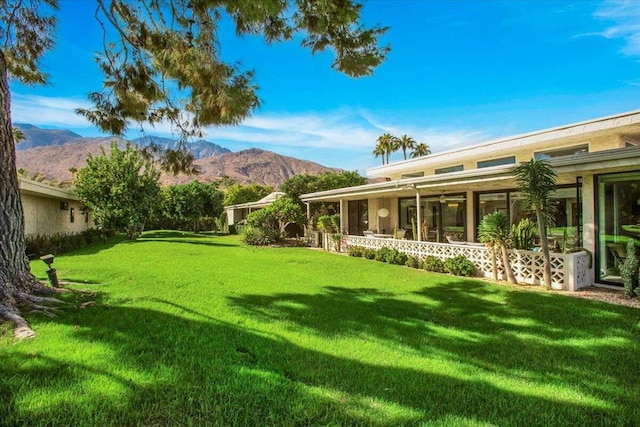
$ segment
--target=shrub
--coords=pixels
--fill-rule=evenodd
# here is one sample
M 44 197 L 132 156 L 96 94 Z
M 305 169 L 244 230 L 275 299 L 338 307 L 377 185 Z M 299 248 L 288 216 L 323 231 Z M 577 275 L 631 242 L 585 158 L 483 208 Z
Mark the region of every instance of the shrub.
M 415 256 L 408 256 L 406 261 L 405 264 L 407 267 L 416 268 L 416 269 L 421 267 L 421 259 Z
M 80 233 L 72 234 L 57 233 L 52 235 L 31 235 L 25 237 L 27 249 L 27 255 L 38 256 L 49 254 L 57 255 L 74 250 L 89 246 L 93 244 L 103 242 L 105 238 L 116 234 L 111 230 L 106 230 L 90 229 Z
M 476 268 L 475 264 L 462 255 L 457 256 L 452 258 L 447 259 L 444 263 L 444 269 L 448 272 L 457 276 L 465 276 L 465 277 L 474 275 Z
M 629 297 L 634 296 L 634 289 L 637 284 L 638 266 L 639 262 L 635 255 L 636 249 L 634 239 L 628 239 L 626 248 L 627 256 L 620 270 L 625 291 Z
M 399 251 L 395 249 L 390 249 L 386 256 L 386 257 L 385 261 L 390 264 L 400 265 L 404 265 L 407 261 L 408 257 L 406 254 Z
M 374 260 L 377 252 L 377 251 L 373 249 L 367 248 L 365 250 L 364 248 L 363 254 L 362 256 L 367 259 Z
M 386 247 L 382 247 L 375 253 L 375 257 L 374 258 L 376 261 L 387 262 L 387 257 L 391 250 L 390 248 Z
M 245 244 L 253 246 L 264 246 L 269 245 L 277 241 L 278 233 L 273 229 L 258 227 L 248 226 L 243 229 L 242 235 L 242 240 Z
M 365 248 L 360 246 L 349 246 L 348 251 L 348 255 L 354 257 L 363 257 L 364 255 Z
M 444 268 L 443 261 L 438 258 L 434 256 L 431 255 L 426 257 L 424 261 L 422 263 L 422 268 L 428 271 L 435 272 L 439 272 L 441 273 L 445 271 Z

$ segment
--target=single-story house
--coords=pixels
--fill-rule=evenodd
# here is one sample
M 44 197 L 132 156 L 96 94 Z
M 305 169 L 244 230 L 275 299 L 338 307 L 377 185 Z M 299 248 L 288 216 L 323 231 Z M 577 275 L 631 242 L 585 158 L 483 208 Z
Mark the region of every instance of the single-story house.
M 262 209 L 270 205 L 285 194 L 282 192 L 273 192 L 257 201 L 244 203 L 240 204 L 225 206 L 224 209 L 227 214 L 228 224 L 230 225 L 237 224 L 244 220 L 252 212 L 256 210 Z
M 19 176 L 19 187 L 25 220 L 25 235 L 51 235 L 60 233 L 65 234 L 74 234 L 96 227 L 87 210 L 76 195 L 70 190 L 52 186 Z
M 621 286 L 620 264 L 626 254 L 623 248 L 629 238 L 640 244 L 640 110 L 500 139 L 371 168 L 367 172 L 369 177 L 386 178 L 384 182 L 301 195 L 305 203 L 336 202 L 340 207 L 342 229 L 347 245 L 358 245 L 376 248 L 388 246 L 419 256 L 434 255 L 442 258 L 463 254 L 471 259 L 488 277 L 491 273 L 487 248 L 476 244 L 478 225 L 484 215 L 497 211 L 503 211 L 514 225 L 526 215 L 520 205 L 521 196 L 516 190 L 514 171 L 519 164 L 535 158 L 546 158 L 557 173 L 559 186 L 554 196 L 557 204 L 555 223 L 548 233 L 554 252 L 552 259 L 554 288 L 575 289 L 593 284 Z M 534 251 L 512 252 L 518 280 L 537 284 L 542 276 L 540 254 Z M 396 239 L 398 229 L 403 230 L 404 239 Z

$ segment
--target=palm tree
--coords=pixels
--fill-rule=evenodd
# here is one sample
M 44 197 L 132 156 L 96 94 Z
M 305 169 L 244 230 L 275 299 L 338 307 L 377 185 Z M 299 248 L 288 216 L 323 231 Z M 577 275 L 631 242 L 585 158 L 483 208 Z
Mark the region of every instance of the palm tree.
M 515 169 L 515 174 L 518 190 L 524 195 L 523 208 L 527 211 L 535 213 L 539 229 L 541 244 L 541 250 L 543 257 L 543 281 L 545 287 L 551 288 L 551 266 L 547 235 L 546 231 L 547 227 L 553 224 L 556 207 L 551 198 L 552 193 L 556 190 L 556 186 L 557 177 L 556 173 L 546 161 L 542 160 L 532 159 L 531 161 L 523 163 Z
M 403 153 L 404 160 L 408 159 L 407 158 L 407 150 L 412 150 L 414 149 L 416 145 L 416 141 L 412 138 L 408 136 L 406 134 L 401 137 L 397 139 L 397 143 L 398 149 L 402 149 Z
M 378 137 L 376 147 L 374 151 L 374 154 L 377 158 L 376 151 L 378 151 L 384 156 L 383 163 L 389 164 L 389 157 L 390 153 L 395 151 L 397 146 L 396 142 L 397 138 L 388 133 L 386 133 Z
M 432 153 L 431 152 L 430 148 L 427 144 L 423 143 L 418 143 L 413 147 L 413 151 L 412 151 L 410 156 L 411 158 L 415 158 L 428 155 Z
M 480 242 L 487 243 L 492 249 L 492 263 L 494 279 L 497 279 L 497 270 L 495 258 L 495 249 L 500 250 L 502 255 L 503 266 L 509 282 L 516 285 L 517 281 L 510 265 L 509 255 L 507 250 L 511 240 L 511 228 L 507 217 L 501 212 L 497 211 L 484 216 L 481 221 L 478 228 L 478 238 Z
M 385 151 L 379 141 L 378 143 L 375 147 L 372 153 L 373 154 L 375 158 L 380 157 L 382 158 L 382 163 L 384 166 L 385 162 Z

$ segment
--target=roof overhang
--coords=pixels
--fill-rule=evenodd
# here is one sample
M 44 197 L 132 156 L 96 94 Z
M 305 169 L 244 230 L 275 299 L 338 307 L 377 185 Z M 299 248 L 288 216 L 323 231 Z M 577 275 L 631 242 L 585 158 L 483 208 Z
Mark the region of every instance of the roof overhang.
M 32 195 L 37 196 L 61 200 L 69 200 L 80 201 L 79 197 L 70 190 L 56 187 L 21 177 L 19 177 L 19 189 L 22 194 Z
M 365 198 L 369 196 L 378 197 L 408 197 L 418 192 L 422 195 L 452 193 L 471 191 L 487 191 L 511 188 L 515 188 L 514 172 L 518 165 L 504 165 L 494 167 L 397 180 L 306 194 L 301 196 L 302 202 L 333 202 Z M 589 153 L 576 156 L 559 157 L 548 160 L 549 164 L 555 169 L 558 176 L 558 184 L 566 184 L 575 183 L 577 177 L 588 174 L 597 174 L 636 170 L 640 170 L 640 146 Z
M 380 177 L 395 176 L 415 170 L 459 163 L 470 158 L 476 158 L 485 157 L 489 154 L 494 155 L 505 155 L 517 149 L 540 146 L 551 141 L 555 141 L 562 145 L 570 145 L 591 138 L 614 134 L 636 142 L 640 139 L 640 110 L 562 126 L 494 140 L 475 145 L 459 148 L 412 159 L 405 160 L 367 169 L 367 175 L 371 177 Z

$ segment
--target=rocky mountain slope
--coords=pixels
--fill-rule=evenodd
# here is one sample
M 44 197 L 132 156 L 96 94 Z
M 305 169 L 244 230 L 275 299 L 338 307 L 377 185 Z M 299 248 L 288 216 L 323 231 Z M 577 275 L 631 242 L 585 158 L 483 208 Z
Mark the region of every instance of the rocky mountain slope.
M 258 183 L 276 187 L 293 175 L 304 173 L 317 174 L 336 169 L 328 168 L 313 162 L 280 155 L 272 152 L 254 148 L 238 152 L 234 152 L 204 140 L 203 143 L 196 146 L 200 154 L 214 153 L 195 161 L 201 169 L 201 174 L 197 176 L 174 176 L 163 174 L 161 180 L 164 184 L 175 183 L 185 183 L 195 179 L 204 182 L 212 182 L 224 176 L 228 176 L 241 183 Z M 53 131 L 20 125 L 21 130 L 25 133 L 26 139 L 17 146 L 23 146 L 17 152 L 17 167 L 24 170 L 29 177 L 37 175 L 48 181 L 65 182 L 70 183 L 73 174 L 68 169 L 79 169 L 84 166 L 88 154 L 99 155 L 101 146 L 108 150 L 113 137 L 93 138 L 84 138 L 69 131 Z M 169 144 L 172 140 L 157 138 L 154 142 Z M 47 144 L 46 139 L 48 134 L 51 141 Z M 30 139 L 35 133 L 38 138 Z M 220 148 L 215 149 L 210 144 Z

